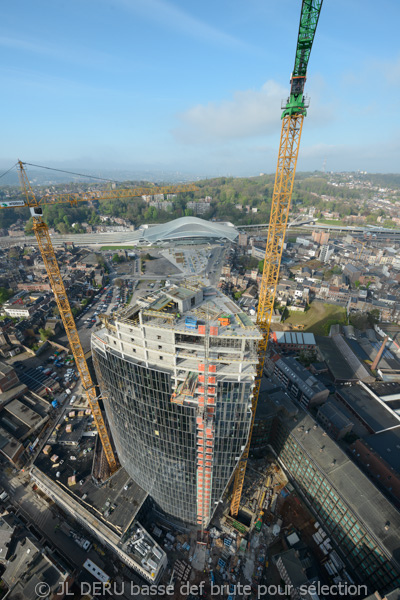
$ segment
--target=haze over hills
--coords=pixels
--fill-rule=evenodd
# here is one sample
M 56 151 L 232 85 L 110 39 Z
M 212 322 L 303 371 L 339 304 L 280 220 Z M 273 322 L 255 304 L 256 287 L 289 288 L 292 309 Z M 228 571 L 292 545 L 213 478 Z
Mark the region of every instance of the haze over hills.
M 100 226 L 102 217 L 126 219 L 128 225 L 139 226 L 144 223 L 164 223 L 183 216 L 200 216 L 204 219 L 222 221 L 228 220 L 238 226 L 269 222 L 275 174 L 265 174 L 254 177 L 221 177 L 197 180 L 198 191 L 182 193 L 172 198 L 159 198 L 113 199 L 80 204 L 76 206 L 57 205 L 44 207 L 44 217 L 49 226 L 59 233 L 83 233 Z M 396 228 L 400 225 L 395 221 L 400 200 L 400 176 L 388 174 L 299 172 L 296 176 L 293 193 L 291 212 L 293 216 L 306 216 L 331 225 L 371 225 Z M 89 189 L 107 189 L 111 183 L 54 172 L 55 177 L 60 176 L 61 181 L 48 181 L 39 185 L 41 173 L 54 175 L 51 171 L 40 171 L 36 180 L 29 171 L 34 189 L 39 197 L 51 187 L 53 192 L 83 192 Z M 5 229 L 16 224 L 20 218 L 27 233 L 31 233 L 32 223 L 25 207 L 0 211 L 0 228 Z M 18 200 L 22 198 L 19 185 L 4 185 L 0 186 L 0 201 Z M 137 178 L 118 182 L 117 187 L 128 187 L 146 185 L 146 181 L 157 182 L 157 178 L 138 172 Z M 160 174 L 159 184 L 187 181 L 183 178 L 168 180 L 165 173 Z M 126 177 L 127 172 L 97 171 L 97 177 L 103 177 L 110 173 Z
M 151 169 L 133 169 L 92 168 L 88 169 L 75 163 L 74 165 L 60 165 L 53 168 L 58 168 L 62 170 L 71 171 L 88 176 L 83 177 L 53 170 L 38 169 L 33 167 L 28 167 L 28 174 L 30 181 L 33 185 L 56 185 L 64 183 L 84 181 L 82 182 L 89 182 L 91 176 L 114 180 L 119 182 L 128 181 L 170 182 L 172 183 L 198 180 L 199 177 L 190 172 L 172 171 L 167 171 L 155 168 Z M 17 169 L 15 168 L 3 177 L 0 181 L 0 187 L 7 185 L 19 185 Z M 7 166 L 5 165 L 0 171 L 2 172 L 7 170 Z

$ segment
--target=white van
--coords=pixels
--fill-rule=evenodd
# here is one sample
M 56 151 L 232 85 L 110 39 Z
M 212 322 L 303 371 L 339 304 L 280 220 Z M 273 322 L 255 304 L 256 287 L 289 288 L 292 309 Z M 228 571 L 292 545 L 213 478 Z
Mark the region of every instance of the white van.
M 74 402 L 76 401 L 76 395 L 73 395 L 71 398 L 70 403 L 71 405 L 75 403 Z

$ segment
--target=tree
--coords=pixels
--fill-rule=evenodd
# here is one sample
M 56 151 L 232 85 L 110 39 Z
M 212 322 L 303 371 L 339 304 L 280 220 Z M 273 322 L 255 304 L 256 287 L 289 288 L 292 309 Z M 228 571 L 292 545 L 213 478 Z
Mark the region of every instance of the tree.
M 308 367 L 312 363 L 316 361 L 317 359 L 317 354 L 315 350 L 301 350 L 299 354 L 299 362 L 304 365 L 302 366 Z
M 115 285 L 120 288 L 123 286 L 123 280 L 120 278 L 118 278 L 114 280 L 114 285 Z
M 69 231 L 69 229 L 67 225 L 63 222 L 56 224 L 56 229 L 58 230 L 60 234 L 64 235 L 68 233 Z
M 370 327 L 372 327 L 379 322 L 380 318 L 380 313 L 378 309 L 372 309 L 371 311 L 367 313 L 368 317 L 368 321 L 370 325 Z
M 12 290 L 4 288 L 5 287 L 0 287 L 0 304 L 4 304 L 12 295 Z
M 39 331 L 40 338 L 43 342 L 48 340 L 49 338 L 53 336 L 53 331 L 50 329 L 48 329 L 40 328 Z
M 9 249 L 8 256 L 11 259 L 18 259 L 20 254 L 19 248 L 13 247 Z
M 358 289 L 360 286 L 360 281 L 358 280 L 357 279 L 354 283 L 355 287 Z
M 122 259 L 117 253 L 115 253 L 112 258 L 112 262 L 115 263 L 119 263 L 123 260 Z
M 259 261 L 258 265 L 258 269 L 259 273 L 263 273 L 264 267 L 264 260 L 260 260 L 262 261 Z

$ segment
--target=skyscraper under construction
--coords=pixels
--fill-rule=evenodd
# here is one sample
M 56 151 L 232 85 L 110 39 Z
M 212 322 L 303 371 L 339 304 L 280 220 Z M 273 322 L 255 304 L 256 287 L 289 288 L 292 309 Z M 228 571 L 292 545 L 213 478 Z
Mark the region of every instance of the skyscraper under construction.
M 120 462 L 133 479 L 149 493 L 161 510 L 175 518 L 200 527 L 208 524 L 232 475 L 247 441 L 251 420 L 251 401 L 257 362 L 257 347 L 262 334 L 248 316 L 231 300 L 213 288 L 186 285 L 166 288 L 153 294 L 125 312 L 104 321 L 104 327 L 92 335 L 93 360 Z

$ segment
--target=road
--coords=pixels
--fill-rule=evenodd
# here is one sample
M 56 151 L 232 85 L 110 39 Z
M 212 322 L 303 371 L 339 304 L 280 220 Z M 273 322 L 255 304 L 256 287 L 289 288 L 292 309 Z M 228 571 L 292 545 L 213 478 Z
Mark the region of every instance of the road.
M 217 286 L 221 272 L 224 262 L 226 247 L 218 246 L 212 249 L 210 258 L 208 264 L 207 268 L 208 278 L 211 285 Z

